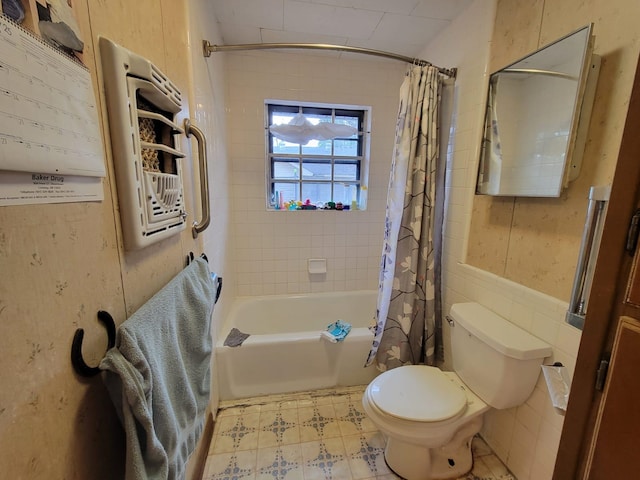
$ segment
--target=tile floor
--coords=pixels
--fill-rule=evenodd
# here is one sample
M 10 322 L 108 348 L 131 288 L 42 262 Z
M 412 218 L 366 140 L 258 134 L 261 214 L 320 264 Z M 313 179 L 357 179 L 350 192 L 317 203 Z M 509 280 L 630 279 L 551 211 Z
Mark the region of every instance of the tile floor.
M 204 473 L 203 480 L 374 480 L 396 480 L 400 478 L 388 469 L 383 457 L 384 443 L 382 435 L 365 415 L 361 402 L 363 387 L 346 387 L 346 388 L 253 398 L 221 403 L 217 418 Z M 482 440 L 479 436 L 473 442 L 474 466 L 473 471 L 459 480 L 516 480 Z

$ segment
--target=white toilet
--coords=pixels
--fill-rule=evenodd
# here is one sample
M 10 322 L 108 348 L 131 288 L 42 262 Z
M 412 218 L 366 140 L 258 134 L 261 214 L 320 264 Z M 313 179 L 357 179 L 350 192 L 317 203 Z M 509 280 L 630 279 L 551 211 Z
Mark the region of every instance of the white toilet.
M 398 475 L 408 480 L 426 480 L 455 478 L 465 474 L 472 468 L 471 439 L 482 427 L 482 416 L 489 408 L 506 409 L 522 404 L 528 399 L 536 384 L 543 359 L 553 353 L 550 346 L 477 303 L 460 303 L 452 306 L 448 319 L 451 325 L 451 343 L 454 372 L 444 372 L 434 367 L 416 365 L 399 367 L 382 373 L 369 384 L 363 395 L 363 406 L 369 418 L 386 436 L 385 459 L 389 467 Z

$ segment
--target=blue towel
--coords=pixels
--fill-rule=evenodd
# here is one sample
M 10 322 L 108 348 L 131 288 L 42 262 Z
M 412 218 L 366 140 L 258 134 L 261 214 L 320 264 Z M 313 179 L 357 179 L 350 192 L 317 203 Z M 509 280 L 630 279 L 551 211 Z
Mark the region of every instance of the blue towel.
M 198 257 L 120 326 L 117 333 L 116 346 L 108 351 L 100 366 L 103 371 L 103 378 L 125 430 L 127 447 L 126 460 L 126 480 L 143 479 L 175 480 L 184 478 L 186 464 L 203 430 L 204 416 L 210 397 L 210 365 L 212 349 L 210 326 L 216 293 L 215 282 L 204 259 Z
M 350 331 L 352 327 L 349 323 L 342 320 L 337 320 L 337 321 L 327 326 L 326 331 L 322 332 L 323 336 L 333 343 L 341 342 L 347 336 Z

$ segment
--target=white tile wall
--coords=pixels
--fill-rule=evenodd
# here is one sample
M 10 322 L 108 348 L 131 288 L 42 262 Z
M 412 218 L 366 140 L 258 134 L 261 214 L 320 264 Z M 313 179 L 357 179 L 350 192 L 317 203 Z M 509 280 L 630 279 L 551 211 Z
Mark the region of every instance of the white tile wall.
M 465 264 L 465 255 L 472 208 L 486 94 L 487 78 L 486 68 L 495 13 L 495 2 L 491 0 L 476 0 L 448 29 L 427 46 L 421 56 L 439 65 L 458 68 L 451 155 L 447 165 L 447 215 L 445 223 L 445 242 L 443 263 L 444 305 L 447 310 L 454 302 L 477 301 L 552 345 L 554 354 L 547 362 L 562 361 L 573 372 L 581 332 L 564 323 L 566 303 Z M 556 413 L 551 404 L 544 380 L 541 375 L 534 392 L 524 405 L 504 411 L 493 410 L 486 415 L 482 434 L 497 454 L 507 465 L 519 480 L 545 480 L 551 478 L 561 431 L 563 417 Z M 447 367 L 451 366 L 450 349 L 445 347 Z M 444 323 L 445 342 L 449 337 L 448 325 Z
M 212 317 L 212 331 L 214 344 L 234 295 L 233 274 L 230 259 L 230 228 L 229 223 L 230 211 L 228 201 L 230 194 L 230 168 L 226 147 L 226 129 L 224 88 L 218 87 L 225 84 L 224 73 L 224 59 L 221 55 L 203 58 L 200 41 L 205 38 L 214 43 L 221 43 L 217 25 L 211 3 L 204 0 L 199 0 L 189 3 L 190 41 L 190 48 L 193 70 L 193 104 L 190 119 L 204 132 L 207 139 L 209 172 L 210 202 L 212 220 L 209 228 L 202 233 L 203 249 L 208 258 L 210 269 L 223 277 L 223 294 L 217 304 Z M 212 411 L 216 411 L 218 402 L 217 388 L 214 383 L 212 390 L 211 407 Z M 214 360 L 212 380 L 216 381 L 215 369 L 217 365 Z
M 236 291 L 238 295 L 256 295 L 370 289 L 377 288 L 387 184 L 393 146 L 398 93 L 406 66 L 398 62 L 342 59 L 333 54 L 293 53 L 257 51 L 242 53 L 226 54 L 228 147 L 232 165 L 231 222 Z M 371 160 L 368 188 L 368 206 L 366 211 L 266 211 L 264 103 L 265 99 L 295 100 L 313 102 L 372 106 Z M 327 274 L 310 276 L 307 271 L 308 258 L 327 258 Z

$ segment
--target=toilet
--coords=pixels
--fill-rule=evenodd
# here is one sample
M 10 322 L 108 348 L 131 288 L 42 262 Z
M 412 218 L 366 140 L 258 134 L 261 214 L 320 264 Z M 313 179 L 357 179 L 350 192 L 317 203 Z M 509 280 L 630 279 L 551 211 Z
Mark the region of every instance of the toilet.
M 386 437 L 384 456 L 388 466 L 398 475 L 407 480 L 427 480 L 456 478 L 470 471 L 473 465 L 470 440 L 481 430 L 483 414 L 491 408 L 506 409 L 520 405 L 526 401 L 535 387 L 543 359 L 551 355 L 553 349 L 549 345 L 479 304 L 470 302 L 454 304 L 447 319 L 451 326 L 451 343 L 454 372 L 445 372 L 435 367 L 419 365 L 402 366 L 382 373 L 369 384 L 363 395 L 362 403 L 368 417 Z

